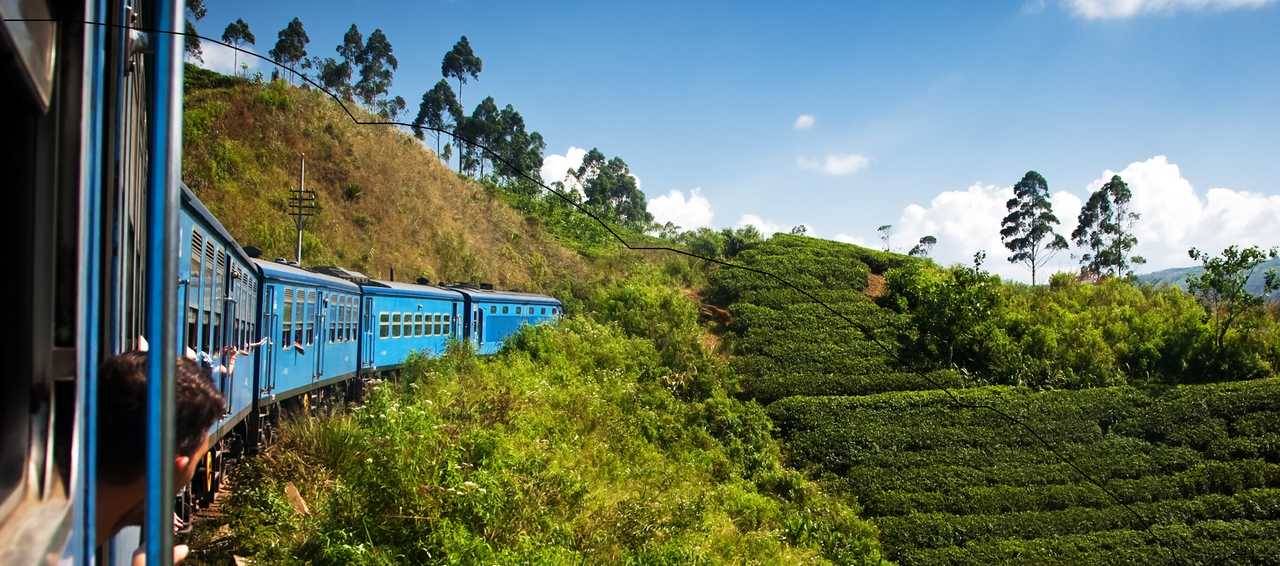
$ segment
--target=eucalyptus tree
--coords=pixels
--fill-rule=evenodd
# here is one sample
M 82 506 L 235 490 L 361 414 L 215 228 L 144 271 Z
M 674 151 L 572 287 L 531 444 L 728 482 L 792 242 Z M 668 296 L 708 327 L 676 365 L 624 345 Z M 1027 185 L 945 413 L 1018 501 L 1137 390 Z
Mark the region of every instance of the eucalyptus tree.
M 305 60 L 307 55 L 306 46 L 310 40 L 299 18 L 295 17 L 278 34 L 278 40 L 273 49 L 269 51 L 269 55 L 278 63 L 288 67 L 293 74 L 293 67 Z
M 222 41 L 238 48 L 244 45 L 255 45 L 256 39 L 249 26 L 244 20 L 239 18 L 226 27 L 221 37 Z M 233 50 L 233 61 L 234 69 L 239 69 L 238 58 L 238 50 Z
M 440 146 L 441 132 L 456 123 L 462 112 L 461 107 L 452 89 L 445 79 L 441 79 L 429 90 L 423 94 L 418 113 L 413 123 L 415 136 L 420 139 L 424 137 L 422 126 L 426 126 L 432 129 L 435 134 L 437 155 L 442 155 Z
M 442 75 L 446 78 L 455 78 L 458 84 L 457 97 L 460 107 L 462 103 L 462 87 L 467 81 L 468 77 L 476 79 L 482 70 L 482 60 L 474 52 L 467 38 L 464 34 L 444 56 L 442 62 Z M 468 151 L 464 151 L 466 144 L 460 140 L 456 140 L 463 146 L 459 152 L 459 170 L 463 169 L 463 160 Z
M 1137 244 L 1137 238 L 1131 231 L 1135 222 L 1140 219 L 1140 215 L 1129 209 L 1132 194 L 1128 186 L 1119 175 L 1115 175 L 1105 185 L 1091 195 L 1078 216 L 1078 225 L 1071 235 L 1073 242 L 1089 250 L 1081 256 L 1082 273 L 1091 276 L 1132 276 L 1132 265 L 1145 263 L 1145 259 L 1131 253 Z
M 1046 179 L 1036 171 L 1028 171 L 1014 187 L 1014 197 L 1005 202 L 1008 213 L 1003 219 L 1000 232 L 1004 246 L 1012 252 L 1008 259 L 1009 263 L 1021 263 L 1027 265 L 1031 272 L 1031 284 L 1036 285 L 1038 269 L 1044 266 L 1059 252 L 1069 247 L 1068 241 L 1054 230 L 1060 222 L 1053 212 L 1050 194 Z
M 195 60 L 203 62 L 201 45 L 197 30 L 192 21 L 198 21 L 204 18 L 208 12 L 203 0 L 185 0 L 185 10 L 190 16 L 185 18 L 184 35 L 184 46 L 185 54 Z

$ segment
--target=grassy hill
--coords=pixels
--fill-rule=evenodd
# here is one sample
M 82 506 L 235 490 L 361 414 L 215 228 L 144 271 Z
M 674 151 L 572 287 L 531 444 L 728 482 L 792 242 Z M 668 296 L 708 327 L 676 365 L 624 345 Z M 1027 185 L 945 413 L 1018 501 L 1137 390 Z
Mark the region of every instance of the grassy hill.
M 461 177 L 442 165 L 431 150 L 407 133 L 390 127 L 355 125 L 330 98 L 316 91 L 289 87 L 283 82 L 259 84 L 229 78 L 189 66 L 185 106 L 183 179 L 242 244 L 259 246 L 267 257 L 293 258 L 296 235 L 286 207 L 290 188 L 298 186 L 301 155 L 307 155 L 307 187 L 317 191 L 320 209 L 305 232 L 303 256 L 306 265 L 338 264 L 385 279 L 393 268 L 399 281 L 425 276 L 434 281 L 487 281 L 504 288 L 545 290 L 554 284 L 580 277 L 589 269 L 586 261 L 550 236 L 540 224 L 511 209 L 492 191 Z
M 808 471 L 830 493 L 841 494 L 877 524 L 886 557 L 903 564 L 1257 563 L 1280 555 L 1275 535 L 1280 534 L 1280 384 L 1275 377 L 1204 385 L 1162 385 L 1200 377 L 1186 362 L 1203 324 L 1203 312 L 1195 301 L 1177 289 L 1144 289 L 1116 280 L 1094 285 L 1063 283 L 1034 289 L 971 278 L 978 286 L 959 292 L 950 272 L 913 259 L 815 239 L 781 235 L 739 255 L 738 261 L 785 276 L 872 332 L 875 339 L 853 329 L 803 295 L 751 272 L 721 270 L 712 277 L 713 293 L 734 315 L 727 338 L 746 394 L 766 404 L 789 465 Z M 973 301 L 944 305 L 933 321 L 963 326 L 957 336 L 984 347 L 1000 372 L 909 371 L 897 364 L 901 346 L 925 331 L 895 292 L 922 288 L 924 298 L 965 297 L 983 284 L 996 285 L 992 303 Z M 1051 453 L 1031 434 L 993 412 L 974 405 L 993 407 L 1019 418 L 1068 459 L 1069 464 Z M 1032 381 L 1038 388 L 990 384 L 1022 382 L 1022 375 L 1047 373 L 1054 379 Z M 1258 341 L 1275 342 L 1274 322 L 1260 330 Z M 868 292 L 868 282 L 887 277 L 887 292 Z M 1261 366 L 1262 375 L 1274 375 L 1274 360 Z M 1171 368 L 1183 368 L 1172 375 L 1150 375 Z M 1102 486 L 1079 475 L 1073 463 Z
M 1190 276 L 1199 274 L 1203 272 L 1203 267 L 1184 267 L 1180 268 L 1172 268 L 1139 275 L 1138 280 L 1155 285 L 1170 285 L 1185 289 L 1187 280 Z M 1280 270 L 1280 258 L 1263 262 L 1246 283 L 1246 290 L 1257 295 L 1262 293 L 1265 274 L 1268 270 Z M 1280 291 L 1270 295 L 1271 299 L 1280 299 Z

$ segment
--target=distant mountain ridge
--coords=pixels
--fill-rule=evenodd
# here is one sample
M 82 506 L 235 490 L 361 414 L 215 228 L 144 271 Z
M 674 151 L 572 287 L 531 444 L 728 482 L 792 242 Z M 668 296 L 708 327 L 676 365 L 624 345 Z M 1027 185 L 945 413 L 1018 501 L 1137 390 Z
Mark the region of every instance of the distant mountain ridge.
M 1196 266 L 1191 267 L 1171 268 L 1144 274 L 1138 275 L 1138 279 L 1142 282 L 1157 285 L 1167 284 L 1177 286 L 1186 289 L 1188 277 L 1202 272 L 1203 268 Z M 1280 270 L 1280 259 L 1275 259 L 1263 263 L 1252 275 L 1247 282 L 1246 287 L 1253 294 L 1262 295 L 1265 273 L 1270 269 Z M 1270 294 L 1270 299 L 1280 299 L 1280 291 Z

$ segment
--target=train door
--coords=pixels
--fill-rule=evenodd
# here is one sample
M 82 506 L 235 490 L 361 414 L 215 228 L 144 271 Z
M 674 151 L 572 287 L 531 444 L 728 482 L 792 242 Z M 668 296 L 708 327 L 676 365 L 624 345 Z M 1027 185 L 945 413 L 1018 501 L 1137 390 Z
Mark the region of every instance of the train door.
M 485 314 L 482 307 L 477 307 L 475 312 L 476 328 L 475 344 L 478 352 L 482 348 L 484 337 L 484 320 Z
M 372 298 L 364 298 L 363 313 L 362 336 L 360 347 L 361 349 L 360 356 L 360 367 L 367 368 L 373 366 L 374 339 L 375 326 L 374 326 L 373 303 Z
M 328 298 L 325 291 L 321 290 L 317 292 L 317 300 L 313 323 L 315 327 L 314 335 L 315 361 L 313 381 L 321 379 L 324 375 L 324 357 L 327 344 L 327 336 L 326 331 L 328 304 Z
M 279 318 L 275 301 L 276 289 L 274 285 L 264 285 L 263 301 L 266 306 L 264 310 L 265 315 L 260 323 L 260 332 L 269 339 L 258 351 L 262 359 L 259 361 L 260 375 L 258 396 L 261 396 L 270 391 L 274 390 L 276 361 L 277 351 L 283 337 L 277 340 L 277 331 Z

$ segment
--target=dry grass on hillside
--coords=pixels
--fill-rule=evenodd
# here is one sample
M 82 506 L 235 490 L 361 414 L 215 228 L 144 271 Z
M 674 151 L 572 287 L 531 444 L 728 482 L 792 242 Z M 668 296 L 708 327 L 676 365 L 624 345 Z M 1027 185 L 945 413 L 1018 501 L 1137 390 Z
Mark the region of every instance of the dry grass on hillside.
M 293 88 L 278 82 L 267 85 L 242 84 L 232 87 L 189 91 L 186 98 L 183 173 L 184 179 L 242 244 L 262 247 L 264 257 L 292 257 L 296 235 L 286 207 L 290 188 L 297 186 L 300 154 L 307 155 L 307 186 L 317 192 L 321 210 L 309 225 L 304 241 L 304 264 L 339 264 L 384 279 L 393 267 L 398 281 L 424 276 L 434 281 L 490 281 L 504 288 L 541 290 L 583 274 L 586 261 L 551 238 L 538 224 L 507 206 L 478 185 L 460 177 L 439 162 L 434 153 L 409 134 L 391 127 L 355 125 L 332 100 L 317 92 Z

